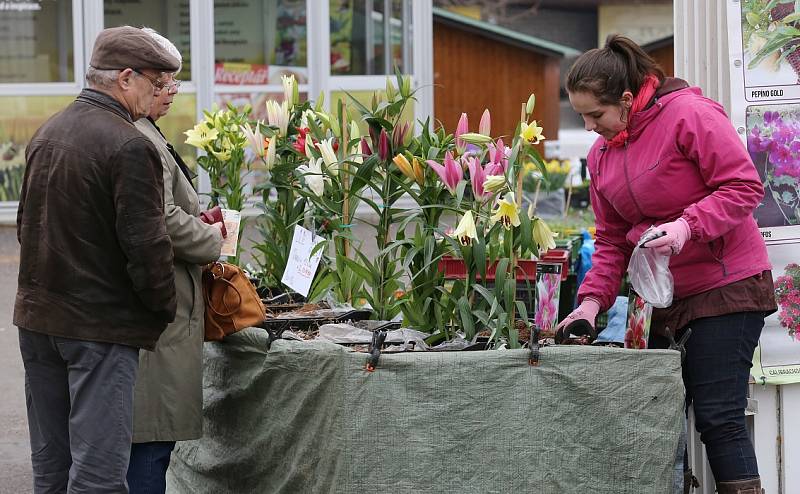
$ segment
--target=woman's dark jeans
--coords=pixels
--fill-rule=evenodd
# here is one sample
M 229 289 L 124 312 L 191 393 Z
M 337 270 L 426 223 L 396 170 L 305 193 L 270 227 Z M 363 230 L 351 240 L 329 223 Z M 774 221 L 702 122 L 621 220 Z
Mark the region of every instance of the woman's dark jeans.
M 132 443 L 130 460 L 127 478 L 130 494 L 163 494 L 166 490 L 166 474 L 170 461 L 171 453 L 176 443 L 172 441 L 163 441 L 159 442 Z
M 752 357 L 764 324 L 764 314 L 760 312 L 742 312 L 694 320 L 686 326 L 693 330 L 686 344 L 686 357 L 683 363 L 683 377 L 687 395 L 687 404 L 693 404 L 696 428 L 701 435 L 712 471 L 717 482 L 750 479 L 759 476 L 755 453 L 747 431 L 744 412 L 747 404 L 747 393 Z M 665 347 L 663 338 L 655 337 L 651 339 L 652 347 Z

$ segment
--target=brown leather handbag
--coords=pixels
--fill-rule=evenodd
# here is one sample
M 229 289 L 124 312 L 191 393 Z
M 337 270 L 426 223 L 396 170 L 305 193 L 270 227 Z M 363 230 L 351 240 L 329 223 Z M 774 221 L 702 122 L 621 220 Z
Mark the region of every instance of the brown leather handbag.
M 204 267 L 202 280 L 205 303 L 205 341 L 219 341 L 228 335 L 263 322 L 265 318 L 265 308 L 253 285 L 238 266 L 222 262 L 214 262 Z

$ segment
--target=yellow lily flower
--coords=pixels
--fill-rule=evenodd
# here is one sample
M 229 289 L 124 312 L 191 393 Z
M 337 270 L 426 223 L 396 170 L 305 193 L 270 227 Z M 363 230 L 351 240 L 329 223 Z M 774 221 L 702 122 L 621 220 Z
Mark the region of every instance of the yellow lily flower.
M 204 121 L 199 123 L 192 129 L 185 131 L 184 133 L 187 137 L 185 143 L 200 149 L 205 149 L 209 143 L 217 138 L 219 133 L 217 129 L 208 127 Z
M 541 218 L 535 217 L 532 219 L 533 223 L 533 239 L 537 246 L 540 253 L 545 252 L 556 247 L 554 239 L 557 234 L 553 233 L 545 222 Z
M 495 223 L 499 222 L 507 229 L 511 229 L 512 226 L 516 227 L 520 225 L 519 210 L 514 198 L 514 194 L 510 192 L 506 194 L 504 199 L 498 202 L 498 208 L 491 218 L 492 222 Z
M 520 136 L 526 141 L 531 144 L 537 144 L 541 141 L 547 139 L 542 134 L 543 127 L 538 126 L 537 121 L 535 120 L 528 124 L 525 122 L 521 122 L 521 131 Z
M 218 160 L 222 161 L 226 161 L 230 159 L 231 155 L 231 150 L 229 149 L 224 149 L 220 151 L 212 150 L 211 152 Z
M 471 244 L 472 239 L 477 239 L 477 234 L 475 222 L 471 211 L 467 211 L 462 218 L 452 236 L 458 240 L 461 244 L 466 246 Z

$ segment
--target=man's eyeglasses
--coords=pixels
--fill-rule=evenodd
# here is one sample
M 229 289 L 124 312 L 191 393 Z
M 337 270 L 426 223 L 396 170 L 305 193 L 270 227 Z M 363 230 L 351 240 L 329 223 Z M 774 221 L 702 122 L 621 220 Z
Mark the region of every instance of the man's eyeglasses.
M 131 68 L 134 72 L 146 78 L 152 85 L 156 90 L 160 91 L 166 87 L 171 85 L 157 78 L 153 78 L 137 69 Z
M 171 81 L 166 83 L 164 87 L 169 91 L 175 90 L 176 91 L 181 87 L 182 81 L 180 80 L 175 79 Z

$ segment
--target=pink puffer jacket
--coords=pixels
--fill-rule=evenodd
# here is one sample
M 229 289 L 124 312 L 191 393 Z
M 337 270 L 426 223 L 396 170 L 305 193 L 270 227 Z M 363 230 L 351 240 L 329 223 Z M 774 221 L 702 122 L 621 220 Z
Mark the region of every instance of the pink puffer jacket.
M 629 140 L 624 147 L 610 148 L 602 137 L 593 145 L 588 157 L 591 185 L 590 190 L 597 228 L 593 265 L 579 291 L 579 301 L 587 296 L 596 299 L 604 311 L 612 305 L 635 244 L 648 227 L 683 217 L 690 226 L 691 236 L 680 253 L 670 259 L 670 269 L 674 277 L 676 298 L 681 298 L 732 283 L 770 269 L 766 248 L 752 213 L 763 197 L 764 190 L 756 170 L 742 142 L 719 104 L 703 96 L 699 88 L 689 87 L 663 95 L 649 108 L 634 115 L 629 130 Z

